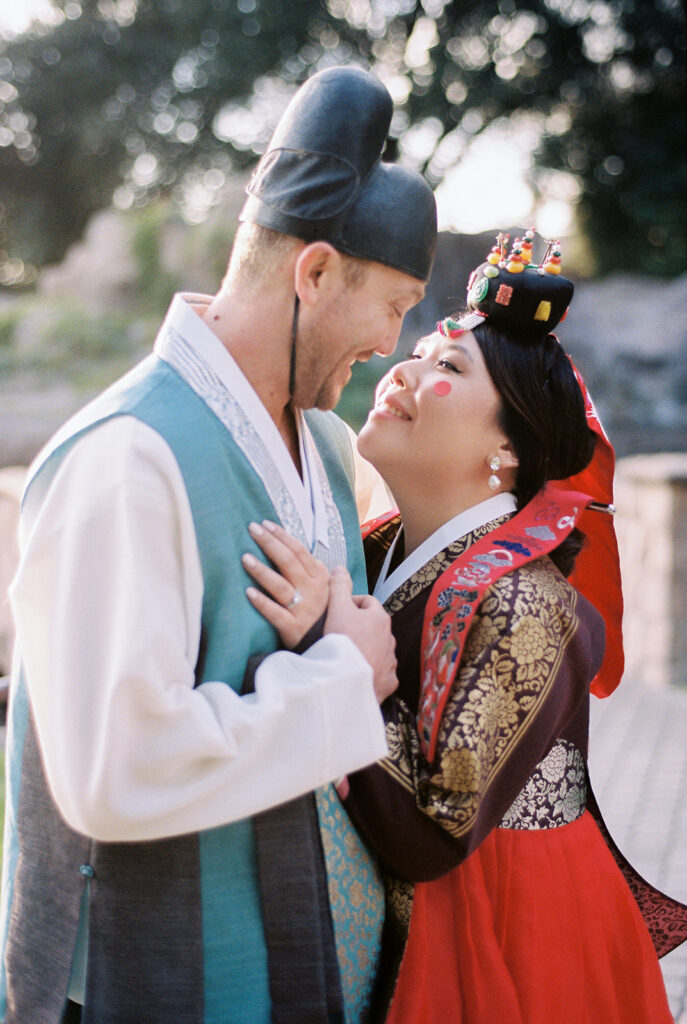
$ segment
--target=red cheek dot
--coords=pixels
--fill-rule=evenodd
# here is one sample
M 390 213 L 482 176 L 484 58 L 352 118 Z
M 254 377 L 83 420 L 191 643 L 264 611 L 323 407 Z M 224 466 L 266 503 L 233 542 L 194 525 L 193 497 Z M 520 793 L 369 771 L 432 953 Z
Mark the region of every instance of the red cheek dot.
M 433 389 L 434 393 L 438 396 L 443 397 L 447 396 L 451 391 L 452 387 L 450 382 L 443 380 L 445 381 L 439 381 L 434 384 Z

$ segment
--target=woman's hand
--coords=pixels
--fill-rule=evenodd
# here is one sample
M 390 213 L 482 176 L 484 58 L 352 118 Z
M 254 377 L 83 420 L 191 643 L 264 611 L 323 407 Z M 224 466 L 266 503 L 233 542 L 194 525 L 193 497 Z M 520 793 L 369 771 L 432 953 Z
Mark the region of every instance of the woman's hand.
M 270 568 L 249 553 L 242 557 L 243 567 L 266 593 L 250 586 L 246 593 L 253 606 L 277 629 L 284 646 L 293 649 L 326 611 L 329 594 L 329 572 L 325 565 L 317 559 L 298 541 L 277 524 L 265 520 L 262 524 L 252 523 L 249 527 L 250 534 L 276 568 Z

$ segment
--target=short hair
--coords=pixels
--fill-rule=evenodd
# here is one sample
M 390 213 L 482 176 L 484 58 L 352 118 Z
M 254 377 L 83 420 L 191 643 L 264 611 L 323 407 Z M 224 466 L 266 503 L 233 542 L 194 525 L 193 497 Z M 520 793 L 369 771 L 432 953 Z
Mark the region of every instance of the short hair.
M 238 227 L 227 272 L 226 279 L 243 288 L 261 286 L 271 280 L 285 260 L 295 248 L 303 245 L 303 241 L 255 223 L 241 222 Z M 370 265 L 370 261 L 340 252 L 343 262 L 344 279 L 347 287 L 354 290 L 362 285 Z
M 370 265 L 370 261 L 342 253 L 345 285 L 353 291 L 363 285 Z
M 254 223 L 241 222 L 237 230 L 225 280 L 230 280 L 235 284 L 245 288 L 252 288 L 263 285 L 271 279 L 294 249 L 302 244 L 298 239 Z

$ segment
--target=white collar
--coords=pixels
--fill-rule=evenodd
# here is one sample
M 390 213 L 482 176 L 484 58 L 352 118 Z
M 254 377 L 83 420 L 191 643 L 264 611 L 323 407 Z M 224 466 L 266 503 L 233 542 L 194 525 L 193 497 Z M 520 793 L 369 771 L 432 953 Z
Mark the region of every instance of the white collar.
M 442 525 L 427 538 L 387 576 L 395 547 L 401 535 L 400 528 L 388 551 L 374 590 L 374 595 L 382 604 L 408 579 L 435 556 L 453 542 L 496 518 L 516 510 L 517 506 L 515 495 L 509 492 L 502 492 L 458 514 Z
M 208 306 L 212 300 L 210 296 L 192 293 L 177 293 L 173 299 L 155 344 L 155 352 L 164 359 L 167 353 L 166 339 L 173 335 L 181 336 L 217 377 L 222 385 L 238 404 L 264 443 L 290 495 L 302 522 L 305 534 L 312 547 L 318 542 L 328 548 L 328 521 L 324 497 L 317 481 L 316 467 L 319 459 L 313 439 L 302 412 L 298 410 L 295 418 L 303 478 L 300 477 L 277 426 L 243 372 L 228 350 L 196 310 Z M 185 379 L 204 397 L 201 383 L 197 382 L 197 375 L 190 372 Z M 178 372 L 184 372 L 175 362 Z

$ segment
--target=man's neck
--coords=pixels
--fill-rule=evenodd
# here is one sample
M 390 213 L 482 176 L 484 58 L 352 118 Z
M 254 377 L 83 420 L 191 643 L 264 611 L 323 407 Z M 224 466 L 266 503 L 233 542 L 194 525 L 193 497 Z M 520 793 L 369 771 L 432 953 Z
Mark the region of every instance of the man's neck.
M 288 384 L 289 376 L 289 338 L 290 323 L 286 317 L 275 315 L 256 316 L 255 309 L 244 302 L 235 302 L 228 293 L 220 292 L 205 309 L 199 311 L 203 319 L 231 355 L 253 388 L 282 435 L 295 463 L 299 465 L 297 430 L 291 408 Z M 279 331 L 271 330 L 270 325 L 287 322 L 288 326 Z

